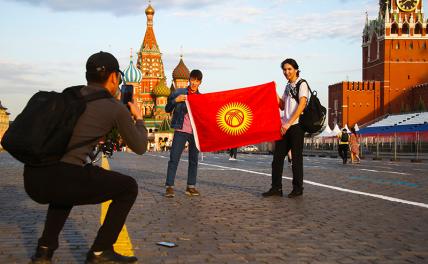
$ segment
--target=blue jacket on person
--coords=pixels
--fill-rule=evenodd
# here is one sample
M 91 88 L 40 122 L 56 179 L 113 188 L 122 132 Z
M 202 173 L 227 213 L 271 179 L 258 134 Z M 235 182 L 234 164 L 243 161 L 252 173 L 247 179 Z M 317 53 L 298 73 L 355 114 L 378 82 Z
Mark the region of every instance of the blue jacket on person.
M 175 102 L 175 99 L 180 95 L 188 95 L 188 88 L 179 88 L 170 94 L 170 95 L 167 100 L 167 103 L 165 107 L 165 112 L 169 113 L 173 112 L 171 123 L 171 127 L 175 129 L 182 129 L 183 125 L 184 119 L 185 114 L 188 113 L 187 107 L 185 102 L 178 102 L 180 103 Z M 198 89 L 197 93 L 195 94 L 200 94 Z

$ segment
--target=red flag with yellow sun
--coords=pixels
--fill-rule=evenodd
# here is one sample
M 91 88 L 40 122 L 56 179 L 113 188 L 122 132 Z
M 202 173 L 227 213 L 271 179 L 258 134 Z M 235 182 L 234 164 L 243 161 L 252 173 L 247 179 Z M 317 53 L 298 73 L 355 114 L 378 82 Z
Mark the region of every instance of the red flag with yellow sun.
M 207 152 L 227 149 L 252 144 L 277 140 L 281 138 L 280 130 L 281 124 L 278 106 L 276 89 L 274 82 L 268 83 L 251 87 L 219 92 L 203 94 L 195 94 L 189 95 L 186 102 L 189 113 L 196 142 L 198 149 L 203 152 Z

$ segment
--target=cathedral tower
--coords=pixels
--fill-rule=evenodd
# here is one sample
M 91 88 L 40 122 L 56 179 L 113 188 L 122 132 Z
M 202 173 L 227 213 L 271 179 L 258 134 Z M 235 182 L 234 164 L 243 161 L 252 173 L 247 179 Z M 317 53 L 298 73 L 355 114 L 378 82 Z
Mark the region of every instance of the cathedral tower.
M 145 36 L 138 55 L 138 61 L 137 66 L 140 70 L 142 74 L 142 78 L 140 88 L 135 97 L 136 101 L 140 104 L 146 117 L 151 117 L 153 116 L 155 104 L 153 90 L 162 79 L 165 79 L 164 69 L 161 52 L 157 43 L 153 26 L 153 20 L 155 12 L 154 8 L 149 4 L 145 11 L 147 18 L 147 26 Z
M 180 60 L 178 64 L 173 71 L 172 75 L 173 79 L 173 83 L 175 88 L 187 88 L 188 86 L 190 76 L 190 72 L 183 60 L 183 55 L 180 55 Z

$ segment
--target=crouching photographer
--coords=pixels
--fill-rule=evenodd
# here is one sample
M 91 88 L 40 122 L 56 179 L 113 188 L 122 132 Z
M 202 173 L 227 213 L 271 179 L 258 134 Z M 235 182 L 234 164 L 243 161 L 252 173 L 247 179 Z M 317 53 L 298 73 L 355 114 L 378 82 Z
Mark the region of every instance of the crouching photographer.
M 147 149 L 147 131 L 140 111 L 137 106 L 132 103 L 128 103 L 130 110 L 116 99 L 121 81 L 122 73 L 119 69 L 119 63 L 113 55 L 105 52 L 99 52 L 89 57 L 86 66 L 86 73 L 87 85 L 80 89 L 80 93 L 84 96 L 107 91 L 107 96 L 95 100 L 87 101 L 85 110 L 77 121 L 68 144 L 69 148 L 58 163 L 47 166 L 31 166 L 27 164 L 24 169 L 24 183 L 26 192 L 36 202 L 49 205 L 43 232 L 38 242 L 36 252 L 32 257 L 32 263 L 51 263 L 51 259 L 54 252 L 58 247 L 58 237 L 73 206 L 89 204 L 98 204 L 112 199 L 104 222 L 98 231 L 94 242 L 86 257 L 86 263 L 133 263 L 138 260 L 134 257 L 122 256 L 114 251 L 113 247 L 124 224 L 128 214 L 138 194 L 138 187 L 136 182 L 132 177 L 116 172 L 103 169 L 88 162 L 88 156 L 100 139 L 108 133 L 112 128 L 116 128 L 128 146 L 136 153 L 142 155 Z

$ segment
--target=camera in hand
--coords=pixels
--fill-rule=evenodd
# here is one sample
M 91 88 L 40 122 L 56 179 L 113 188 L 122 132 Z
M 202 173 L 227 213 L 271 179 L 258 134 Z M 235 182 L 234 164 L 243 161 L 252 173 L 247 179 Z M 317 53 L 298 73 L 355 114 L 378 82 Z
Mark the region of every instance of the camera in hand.
M 129 110 L 128 102 L 132 102 L 133 100 L 133 85 L 125 84 L 123 84 L 121 88 L 121 99 L 122 103 L 126 105 Z
M 101 149 L 104 155 L 108 157 L 112 157 L 114 149 L 114 142 L 111 140 L 109 139 L 105 141 L 104 144 L 101 145 Z

